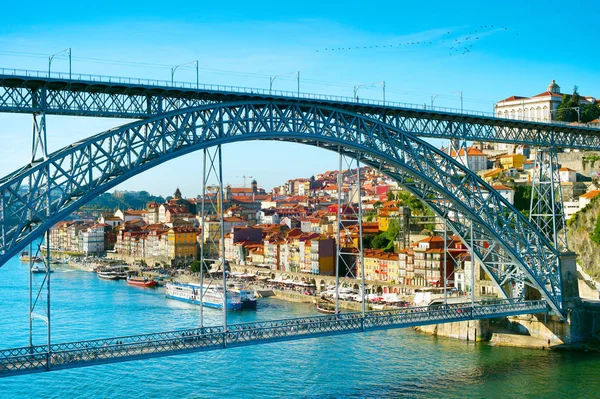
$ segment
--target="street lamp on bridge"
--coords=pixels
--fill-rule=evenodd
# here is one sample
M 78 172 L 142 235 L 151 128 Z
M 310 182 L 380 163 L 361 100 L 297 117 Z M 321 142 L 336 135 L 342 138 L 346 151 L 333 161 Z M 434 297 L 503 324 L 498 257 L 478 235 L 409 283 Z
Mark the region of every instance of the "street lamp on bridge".
M 377 81 L 379 82 L 375 82 L 367 84 L 362 84 L 354 86 L 354 98 L 357 102 L 359 101 L 358 94 L 359 89 L 365 87 L 377 86 L 381 86 L 382 87 L 383 99 L 383 105 L 385 105 L 386 99 L 386 85 L 385 81 Z
M 199 88 L 199 62 L 200 61 L 197 60 L 193 61 L 178 65 L 171 68 L 171 85 L 174 85 L 174 76 L 175 72 L 178 68 L 190 65 L 195 65 L 196 73 L 196 80 L 197 88 Z
M 50 78 L 51 69 L 51 65 L 54 58 L 59 55 L 66 53 L 68 55 L 69 61 L 69 79 L 71 79 L 72 66 L 71 47 L 56 53 L 49 56 L 48 73 L 48 77 Z
M 463 112 L 463 91 L 461 90 L 451 93 L 452 94 L 459 94 L 460 96 L 460 103 L 461 115 Z
M 297 92 L 298 98 L 300 95 L 300 71 L 295 71 L 297 72 L 292 72 L 276 75 L 272 77 L 270 77 L 270 81 L 269 94 L 273 93 L 272 92 L 273 83 L 277 78 L 285 76 L 294 75 L 296 76 L 297 80 Z

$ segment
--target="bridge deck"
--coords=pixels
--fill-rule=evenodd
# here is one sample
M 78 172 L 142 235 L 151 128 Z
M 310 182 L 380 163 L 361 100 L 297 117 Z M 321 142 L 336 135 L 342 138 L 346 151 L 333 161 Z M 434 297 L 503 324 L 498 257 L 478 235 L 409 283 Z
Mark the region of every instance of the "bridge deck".
M 292 101 L 312 106 L 329 107 L 352 112 L 382 121 L 399 129 L 424 137 L 510 143 L 538 146 L 576 148 L 584 150 L 594 150 L 600 148 L 600 129 L 582 124 L 574 125 L 556 121 L 529 121 L 499 118 L 492 113 L 437 107 L 433 108 L 422 105 L 363 99 L 359 100 L 349 97 L 314 94 L 220 85 L 179 83 L 141 79 L 89 75 L 54 73 L 49 78 L 46 72 L 4 69 L 0 67 L 0 112 L 25 113 L 41 113 L 61 115 L 143 119 L 186 108 L 191 108 L 215 103 L 236 102 Z
M 208 327 L 149 334 L 54 344 L 50 345 L 50 351 L 46 345 L 0 350 L 0 377 L 120 362 L 148 358 L 266 343 L 319 337 L 359 332 L 398 328 L 526 314 L 548 312 L 546 301 L 520 301 L 503 300 L 490 302 L 477 302 L 475 306 L 468 304 L 448 305 L 433 309 L 425 307 L 370 312 L 363 318 L 360 313 L 349 313 L 327 316 L 315 316 L 283 320 L 235 324 L 229 325 L 225 333 L 222 327 Z

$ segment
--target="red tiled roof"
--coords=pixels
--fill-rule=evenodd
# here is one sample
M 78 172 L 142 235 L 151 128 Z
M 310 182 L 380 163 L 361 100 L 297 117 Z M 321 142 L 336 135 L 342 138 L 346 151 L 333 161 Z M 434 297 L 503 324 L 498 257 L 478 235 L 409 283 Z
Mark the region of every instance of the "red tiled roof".
M 600 190 L 592 190 L 578 197 L 580 198 L 591 199 L 599 195 L 600 194 Z
M 508 187 L 509 186 L 499 185 L 493 185 L 492 188 L 496 190 L 507 190 L 514 191 L 514 188 Z
M 485 155 L 478 149 L 474 147 L 468 147 L 467 150 L 467 155 L 470 156 L 481 156 Z M 461 148 L 458 153 L 459 156 L 464 156 L 465 152 L 465 148 Z M 457 155 L 456 151 L 452 151 L 450 155 L 453 157 L 457 156 Z
M 547 96 L 558 97 L 562 98 L 563 94 L 561 93 L 556 93 L 548 91 L 541 93 L 532 97 L 532 98 L 537 97 L 542 97 Z
M 516 96 L 512 96 L 500 101 L 501 102 L 512 101 L 524 99 L 526 99 L 529 97 Z

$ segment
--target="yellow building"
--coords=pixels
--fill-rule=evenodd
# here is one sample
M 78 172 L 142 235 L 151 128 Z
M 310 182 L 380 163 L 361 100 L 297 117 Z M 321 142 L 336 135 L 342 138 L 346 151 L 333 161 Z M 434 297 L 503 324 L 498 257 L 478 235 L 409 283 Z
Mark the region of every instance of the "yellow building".
M 168 253 L 170 258 L 176 261 L 185 259 L 194 260 L 197 258 L 197 239 L 198 229 L 185 227 L 173 227 L 168 232 Z
M 387 231 L 389 227 L 390 220 L 393 218 L 397 218 L 400 214 L 399 209 L 396 203 L 392 201 L 389 202 L 384 204 L 384 205 L 378 212 L 378 221 L 379 227 L 378 225 L 380 231 Z
M 363 256 L 364 262 L 365 276 L 365 280 L 378 280 L 379 277 L 377 272 L 379 268 L 379 257 L 380 251 L 374 250 L 365 250 Z
M 527 157 L 521 154 L 511 154 L 500 157 L 500 162 L 502 166 L 502 169 L 507 170 L 512 168 L 516 168 L 518 169 L 522 168 L 524 163 L 527 159 Z

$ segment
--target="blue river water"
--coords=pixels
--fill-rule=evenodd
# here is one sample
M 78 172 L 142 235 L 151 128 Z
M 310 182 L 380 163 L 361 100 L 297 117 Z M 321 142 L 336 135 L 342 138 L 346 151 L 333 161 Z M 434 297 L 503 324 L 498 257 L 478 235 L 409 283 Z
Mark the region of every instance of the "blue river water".
M 600 398 L 600 355 L 588 353 L 558 352 L 496 347 L 428 336 L 409 329 L 403 329 L 262 345 L 36 374 L 0 379 L 0 398 L 334 398 L 410 398 L 414 397 L 487 398 L 525 397 L 530 398 Z M 106 281 L 98 279 L 94 274 L 58 266 L 52 276 L 52 342 L 88 339 L 193 327 L 199 325 L 199 310 L 197 306 L 167 299 L 162 289 L 147 289 L 129 286 L 123 281 Z M 26 346 L 28 341 L 28 282 L 27 265 L 14 258 L 0 269 L 0 347 Z M 265 298 L 259 304 L 257 311 L 231 312 L 229 322 L 265 320 L 316 314 L 313 306 Z M 222 320 L 220 311 L 204 309 L 206 324 L 218 324 Z M 35 321 L 35 343 L 44 344 L 45 324 Z

